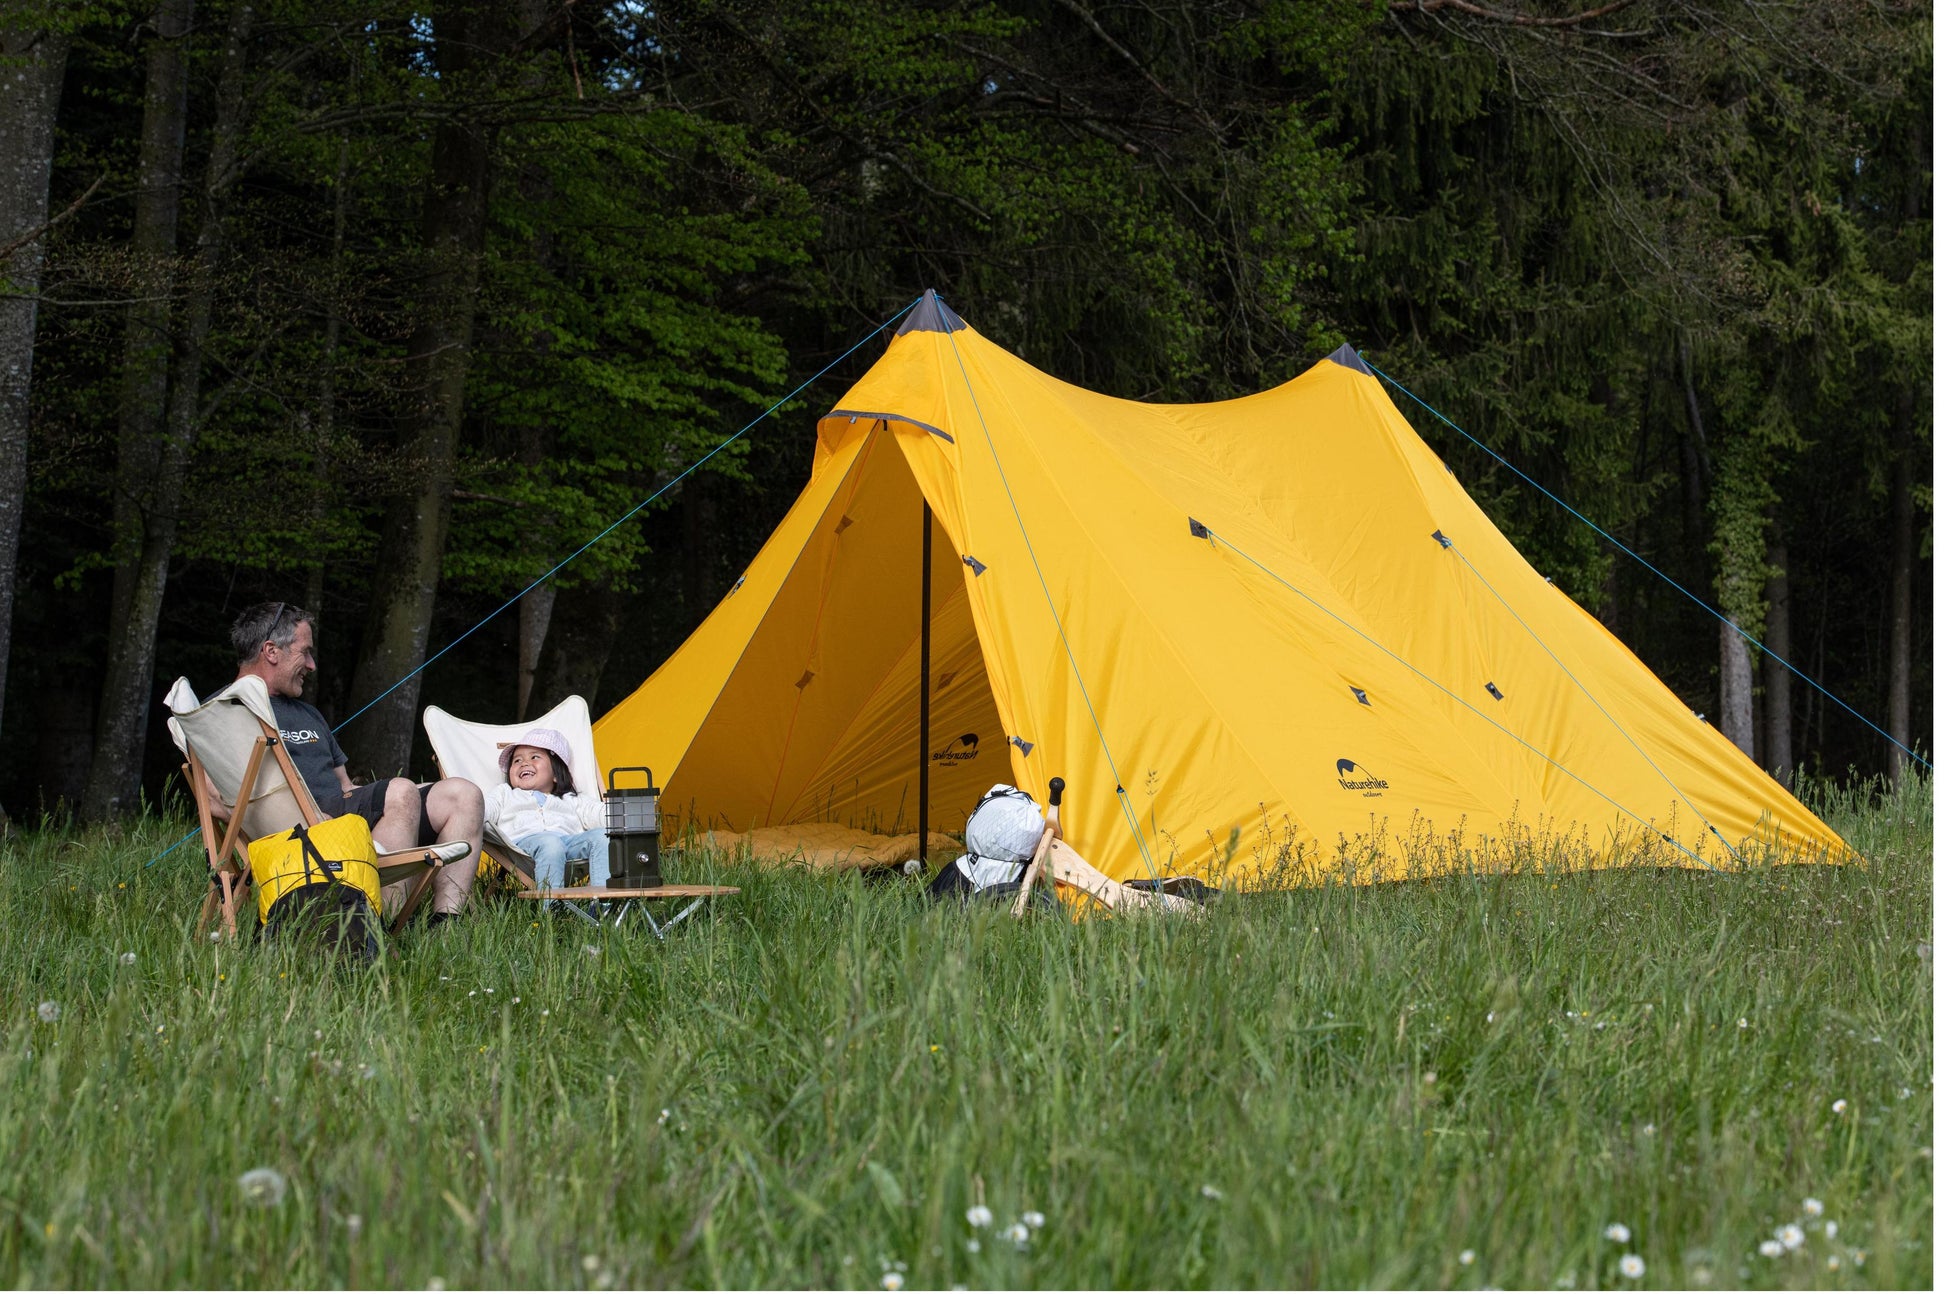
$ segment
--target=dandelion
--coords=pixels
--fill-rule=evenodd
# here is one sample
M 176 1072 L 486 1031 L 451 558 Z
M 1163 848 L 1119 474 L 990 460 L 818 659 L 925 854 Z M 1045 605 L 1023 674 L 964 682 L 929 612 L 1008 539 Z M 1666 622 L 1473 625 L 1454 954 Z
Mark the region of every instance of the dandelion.
M 985 1229 L 990 1228 L 993 1222 L 993 1215 L 989 1209 L 983 1205 L 976 1205 L 966 1210 L 965 1216 L 968 1225 L 977 1229 Z
M 62 1009 L 57 1002 L 50 1000 L 40 1002 L 35 1010 L 40 1021 L 44 1023 L 55 1023 L 61 1019 Z
M 1470 1266 L 1475 1262 L 1477 1256 L 1474 1250 L 1470 1249 L 1463 1249 L 1458 1256 L 1459 1263 L 1463 1266 Z
M 1200 1187 L 1200 1192 L 1203 1197 L 1210 1200 L 1220 1200 L 1222 1197 L 1222 1192 L 1217 1188 L 1209 1184 L 1205 1184 Z
M 238 1177 L 237 1183 L 246 1203 L 254 1207 L 275 1207 L 281 1204 L 287 1192 L 288 1184 L 286 1178 L 276 1170 L 268 1167 L 259 1167 L 245 1172 Z
M 1848 1101 L 1842 1097 L 1832 1102 L 1831 1109 L 1834 1114 L 1843 1115 L 1848 1108 Z
M 1773 1234 L 1785 1249 L 1794 1251 L 1801 1247 L 1804 1242 L 1805 1236 L 1801 1228 L 1793 1224 L 1787 1224 L 1776 1229 Z
M 1022 1221 L 1031 1229 L 1036 1230 L 1040 1229 L 1045 1225 L 1046 1219 L 1042 1213 L 1029 1210 L 1022 1215 Z
M 1022 1222 L 1016 1222 L 1008 1227 L 1004 1233 L 1004 1238 L 1010 1241 L 1019 1249 L 1025 1249 L 1028 1243 L 1030 1234 L 1027 1227 Z
M 1646 1270 L 1645 1261 L 1638 1254 L 1623 1254 L 1619 1262 L 1619 1272 L 1625 1278 L 1631 1280 L 1637 1280 L 1642 1278 Z
M 1826 1221 L 1824 1225 L 1824 1233 L 1827 1240 L 1835 1240 L 1838 1233 L 1838 1224 L 1834 1221 Z
M 1802 1202 L 1802 1211 L 1806 1217 L 1815 1218 L 1822 1216 L 1825 1208 L 1820 1200 L 1814 1197 L 1806 1197 Z
M 119 963 L 125 966 L 134 965 L 138 959 L 136 955 L 132 950 L 121 954 L 119 958 Z
M 905 1282 L 903 1275 L 896 1271 L 888 1271 L 883 1274 L 880 1282 L 881 1288 L 887 1291 L 898 1291 L 903 1289 Z
M 1784 1248 L 1781 1243 L 1773 1239 L 1769 1239 L 1762 1242 L 1759 1246 L 1759 1253 L 1768 1258 L 1780 1258 L 1784 1252 Z
M 1604 1231 L 1604 1237 L 1610 1241 L 1617 1243 L 1625 1244 L 1631 1239 L 1632 1233 L 1627 1225 L 1620 1223 L 1615 1223 L 1609 1225 Z

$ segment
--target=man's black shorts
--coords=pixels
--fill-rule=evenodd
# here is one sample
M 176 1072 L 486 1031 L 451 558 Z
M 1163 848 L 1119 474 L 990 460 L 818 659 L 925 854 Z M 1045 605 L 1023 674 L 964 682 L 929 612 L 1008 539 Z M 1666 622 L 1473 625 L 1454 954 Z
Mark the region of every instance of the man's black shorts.
M 339 813 L 355 813 L 363 817 L 369 825 L 376 827 L 384 812 L 387 780 L 355 787 L 343 800 Z M 417 788 L 420 799 L 419 830 L 417 844 L 424 847 L 437 843 L 437 833 L 430 824 L 427 809 L 427 800 L 432 784 L 419 784 Z

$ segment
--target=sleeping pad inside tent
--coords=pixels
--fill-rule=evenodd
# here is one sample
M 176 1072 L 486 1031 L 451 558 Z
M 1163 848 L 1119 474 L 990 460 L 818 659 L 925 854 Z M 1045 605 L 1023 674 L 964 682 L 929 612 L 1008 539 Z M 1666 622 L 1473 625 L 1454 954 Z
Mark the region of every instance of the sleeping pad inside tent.
M 1560 845 L 1585 862 L 1734 867 L 1756 855 L 1843 858 L 1850 852 L 1829 828 L 1666 688 L 1624 645 L 1524 561 L 1415 432 L 1348 346 L 1277 389 L 1225 402 L 1169 406 L 1115 399 L 1057 381 L 981 336 L 927 292 L 879 360 L 819 424 L 811 481 L 734 587 L 676 654 L 594 728 L 602 765 L 650 765 L 663 780 L 667 832 L 837 823 L 882 833 L 912 832 L 919 817 L 920 687 L 927 689 L 928 822 L 955 832 L 987 786 L 1008 781 L 1042 796 L 1052 775 L 1067 780 L 1066 838 L 1112 878 L 1186 873 L 1245 888 L 1348 874 L 1370 880 L 1508 862 Z M 921 555 L 930 529 L 929 600 L 922 614 Z

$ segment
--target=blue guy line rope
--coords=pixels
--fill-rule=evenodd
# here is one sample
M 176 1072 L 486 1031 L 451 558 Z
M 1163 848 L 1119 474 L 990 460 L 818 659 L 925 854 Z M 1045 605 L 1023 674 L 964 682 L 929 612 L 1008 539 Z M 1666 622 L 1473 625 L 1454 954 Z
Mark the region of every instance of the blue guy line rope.
M 1442 546 L 1450 549 L 1542 649 L 1647 763 L 1721 842 L 1738 863 L 1743 861 L 1733 845 L 1643 748 L 1627 730 L 1601 703 L 1595 695 L 1551 648 L 1461 550 L 1449 540 Z
M 1381 370 L 1361 350 L 1360 357 L 1373 372 L 1575 517 L 1623 553 L 1632 558 L 1716 618 L 1727 624 L 1753 646 L 1777 661 L 1810 686 L 1862 722 L 1912 760 L 1930 772 L 1933 768 L 1929 761 L 1893 737 L 1871 720 L 1785 659 L 1773 652 L 1734 621 L 1683 586 L 1516 466 L 1503 456 L 1467 432 L 1404 385 Z
M 1478 707 L 1343 617 L 1205 524 L 1203 536 L 1226 547 L 1274 581 L 1304 599 L 1319 610 L 1392 658 L 1464 707 L 1603 799 L 1709 871 L 1720 873 L 1719 869 L 1593 785 Z
M 1160 881 L 1159 873 L 1129 802 L 1124 786 L 1066 633 L 1018 505 L 990 433 L 984 419 L 984 414 L 952 334 L 948 332 L 947 337 L 964 380 L 982 430 L 1054 622 L 1057 632 L 1111 772 L 1116 781 L 1116 800 L 1125 817 L 1151 879 Z
M 621 516 L 420 664 L 336 726 L 340 731 L 489 622 L 560 571 L 779 409 L 909 312 L 923 298 L 916 298 L 863 336 L 845 351 L 648 496 L 638 502 Z M 193 831 L 144 865 L 152 866 L 199 833 Z

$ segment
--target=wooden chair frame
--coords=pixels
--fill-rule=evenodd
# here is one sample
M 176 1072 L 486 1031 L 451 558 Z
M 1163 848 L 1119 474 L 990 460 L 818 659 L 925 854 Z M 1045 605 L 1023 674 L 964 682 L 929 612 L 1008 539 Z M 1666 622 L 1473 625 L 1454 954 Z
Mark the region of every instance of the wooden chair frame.
M 253 745 L 239 786 L 238 803 L 230 809 L 227 825 L 219 837 L 208 789 L 213 786 L 191 742 L 185 741 L 187 758 L 182 768 L 197 806 L 200 829 L 211 878 L 194 931 L 200 940 L 215 915 L 221 914 L 225 935 L 235 939 L 237 905 L 252 883 L 247 852 L 249 841 L 243 837 L 243 823 L 266 751 L 273 756 L 308 828 L 325 821 L 277 732 L 253 714 L 261 733 Z M 444 861 L 431 847 L 378 853 L 379 884 L 383 887 L 402 881 L 413 881 L 403 905 L 388 930 L 395 935 L 418 908 Z

